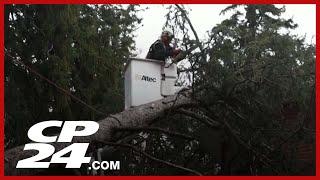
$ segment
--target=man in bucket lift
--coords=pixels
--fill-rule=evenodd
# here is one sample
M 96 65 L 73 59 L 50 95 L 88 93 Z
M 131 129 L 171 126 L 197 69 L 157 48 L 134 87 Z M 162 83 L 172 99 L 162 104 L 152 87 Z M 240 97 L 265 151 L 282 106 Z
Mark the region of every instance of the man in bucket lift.
M 159 60 L 165 62 L 165 60 L 169 57 L 173 58 L 172 62 L 175 63 L 176 63 L 185 58 L 185 53 L 182 52 L 181 49 L 176 49 L 171 46 L 170 47 L 170 43 L 174 37 L 174 35 L 169 31 L 166 30 L 162 32 L 160 39 L 156 41 L 152 44 L 146 57 L 148 59 L 152 59 Z

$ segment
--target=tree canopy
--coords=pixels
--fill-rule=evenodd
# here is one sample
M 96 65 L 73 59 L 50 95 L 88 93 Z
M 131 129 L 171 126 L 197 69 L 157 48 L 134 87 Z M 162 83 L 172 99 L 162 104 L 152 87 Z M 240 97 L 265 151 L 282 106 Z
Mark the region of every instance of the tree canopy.
M 93 107 L 103 113 L 98 113 L 86 107 L 65 93 L 54 87 L 27 70 L 23 65 L 12 63 L 12 59 L 6 55 L 5 68 L 5 79 L 6 133 L 7 137 L 11 137 L 8 143 L 8 148 L 26 142 L 26 137 L 19 134 L 25 134 L 31 125 L 41 121 L 50 119 L 73 120 L 87 119 L 96 120 L 110 113 L 121 111 L 123 104 L 123 85 L 122 70 L 125 59 L 131 55 L 134 48 L 133 32 L 142 21 L 135 15 L 139 8 L 133 5 L 125 7 L 116 5 L 7 5 L 5 14 L 6 20 L 5 44 L 6 52 L 15 57 L 59 86 Z

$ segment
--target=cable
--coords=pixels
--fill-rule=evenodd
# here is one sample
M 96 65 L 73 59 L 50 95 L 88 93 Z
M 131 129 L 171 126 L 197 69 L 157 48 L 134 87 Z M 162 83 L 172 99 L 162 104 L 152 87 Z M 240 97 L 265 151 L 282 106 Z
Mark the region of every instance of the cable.
M 5 50 L 5 54 L 9 57 L 10 57 L 13 62 L 16 62 L 23 66 L 31 72 L 38 76 L 39 77 L 43 80 L 50 84 L 59 90 L 64 94 L 67 95 L 76 101 L 80 103 L 90 109 L 99 114 L 106 115 L 106 113 L 102 113 L 104 112 L 98 110 L 77 97 L 73 95 L 67 90 L 66 90 L 59 86 L 55 83 L 49 79 L 42 75 L 32 68 L 24 63 L 20 60 L 14 57 L 9 53 L 8 53 L 6 49 Z

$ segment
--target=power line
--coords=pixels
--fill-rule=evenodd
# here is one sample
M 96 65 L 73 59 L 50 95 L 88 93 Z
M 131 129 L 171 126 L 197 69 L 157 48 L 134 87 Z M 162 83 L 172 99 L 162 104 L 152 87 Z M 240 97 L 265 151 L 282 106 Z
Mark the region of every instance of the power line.
M 104 112 L 98 110 L 72 94 L 67 90 L 61 87 L 55 83 L 51 80 L 47 78 L 29 66 L 24 63 L 20 60 L 13 56 L 5 49 L 5 54 L 9 57 L 11 58 L 12 62 L 16 62 L 23 66 L 31 72 L 38 76 L 39 77 L 43 80 L 45 81 L 56 88 L 62 93 L 69 96 L 70 97 L 74 100 L 80 103 L 90 109 L 99 114 L 106 115 L 106 113 L 102 113 Z

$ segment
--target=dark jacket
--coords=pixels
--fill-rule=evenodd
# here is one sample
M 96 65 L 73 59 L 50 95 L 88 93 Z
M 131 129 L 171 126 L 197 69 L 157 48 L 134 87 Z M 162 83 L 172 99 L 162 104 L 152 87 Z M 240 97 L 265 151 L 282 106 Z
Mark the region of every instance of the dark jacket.
M 165 45 L 162 41 L 158 40 L 151 45 L 148 53 L 146 58 L 149 59 L 153 59 L 158 60 L 165 61 L 166 58 L 171 57 L 172 57 L 173 53 L 173 48 L 170 46 L 165 46 Z

